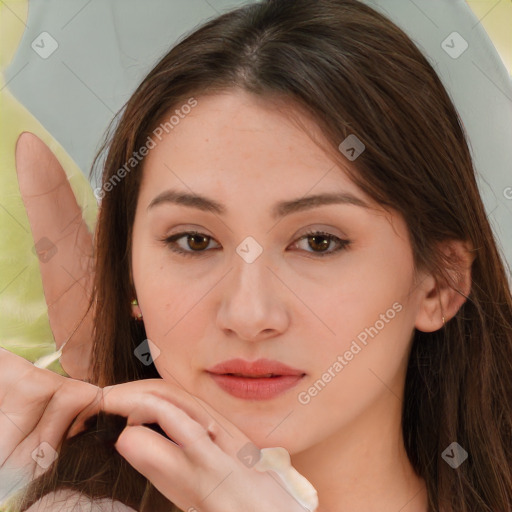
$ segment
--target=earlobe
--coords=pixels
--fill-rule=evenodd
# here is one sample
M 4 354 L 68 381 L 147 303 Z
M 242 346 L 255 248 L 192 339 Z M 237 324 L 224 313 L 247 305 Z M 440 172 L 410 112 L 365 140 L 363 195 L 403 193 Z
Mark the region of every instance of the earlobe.
M 458 311 L 467 299 L 471 289 L 471 267 L 475 257 L 474 253 L 467 242 L 456 240 L 452 240 L 444 243 L 440 249 L 444 256 L 446 276 L 438 277 L 430 274 L 421 282 L 422 294 L 421 303 L 417 313 L 415 327 L 419 330 L 425 332 L 431 332 L 441 329 Z

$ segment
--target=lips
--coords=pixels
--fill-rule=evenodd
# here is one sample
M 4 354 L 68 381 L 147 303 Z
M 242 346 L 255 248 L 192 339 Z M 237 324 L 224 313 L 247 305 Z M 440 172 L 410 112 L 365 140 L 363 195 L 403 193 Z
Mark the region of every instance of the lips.
M 240 359 L 232 359 L 218 364 L 208 369 L 208 372 L 220 375 L 229 375 L 241 377 L 258 378 L 265 378 L 284 376 L 303 376 L 305 372 L 276 361 L 265 359 L 260 359 L 251 362 Z
M 224 391 L 237 398 L 248 400 L 270 400 L 295 387 L 304 376 L 305 372 L 276 361 L 261 359 L 251 362 L 240 359 L 232 359 L 209 368 L 207 372 L 218 386 Z

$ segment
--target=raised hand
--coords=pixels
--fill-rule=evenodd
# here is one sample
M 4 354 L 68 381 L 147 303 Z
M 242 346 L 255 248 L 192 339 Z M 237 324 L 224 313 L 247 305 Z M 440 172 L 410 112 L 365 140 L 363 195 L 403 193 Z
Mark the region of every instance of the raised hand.
M 74 378 L 85 380 L 88 376 L 92 341 L 92 308 L 87 312 L 88 303 L 92 288 L 93 271 L 93 241 L 64 170 L 49 148 L 35 135 L 25 131 L 18 139 L 16 149 L 16 170 L 22 198 L 27 212 L 36 249 L 44 251 L 45 241 L 50 241 L 57 249 L 54 255 L 50 258 L 45 257 L 44 253 L 39 253 L 39 262 L 51 329 L 58 349 L 66 342 L 60 362 L 65 371 Z

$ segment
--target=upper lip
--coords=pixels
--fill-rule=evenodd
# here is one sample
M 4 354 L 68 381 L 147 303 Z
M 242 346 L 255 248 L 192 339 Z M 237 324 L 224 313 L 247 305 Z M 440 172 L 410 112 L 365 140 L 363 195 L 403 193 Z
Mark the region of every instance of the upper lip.
M 289 375 L 294 375 L 301 376 L 306 373 L 301 370 L 297 369 L 276 361 L 265 359 L 260 359 L 253 361 L 247 361 L 238 358 L 222 362 L 206 370 L 209 372 L 217 374 L 226 374 L 230 373 L 256 377 L 260 376 L 264 376 L 269 374 L 282 376 Z

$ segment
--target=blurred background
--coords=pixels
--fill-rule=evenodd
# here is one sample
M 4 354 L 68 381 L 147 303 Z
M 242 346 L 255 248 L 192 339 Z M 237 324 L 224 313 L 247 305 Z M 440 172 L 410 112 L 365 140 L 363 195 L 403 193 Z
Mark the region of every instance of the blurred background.
M 507 69 L 512 77 L 512 1 L 508 0 L 466 0 L 468 4 L 477 17 L 481 22 L 492 41 Z

